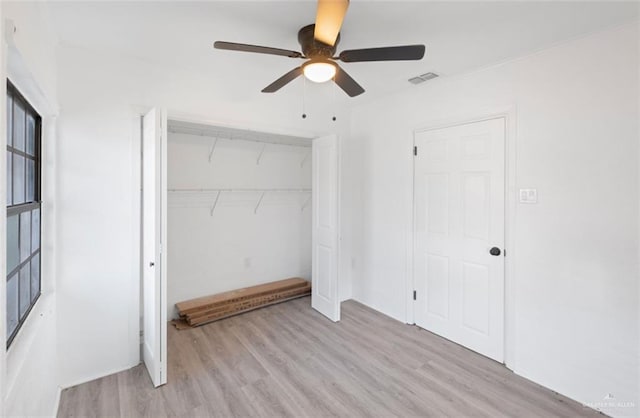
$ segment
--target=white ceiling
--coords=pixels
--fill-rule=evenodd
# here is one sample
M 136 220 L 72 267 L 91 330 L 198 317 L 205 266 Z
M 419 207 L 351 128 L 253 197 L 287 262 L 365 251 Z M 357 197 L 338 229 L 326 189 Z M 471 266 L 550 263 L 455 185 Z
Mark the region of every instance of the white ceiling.
M 353 103 L 412 87 L 406 79 L 432 70 L 444 76 L 457 74 L 527 54 L 575 37 L 638 19 L 639 2 L 538 2 L 456 2 L 398 1 L 374 2 L 353 0 L 343 25 L 342 38 L 338 50 L 407 44 L 424 43 L 427 47 L 426 58 L 418 62 L 355 63 L 342 65 L 368 92 L 356 99 L 350 99 Z M 62 44 L 110 51 L 164 64 L 185 67 L 237 85 L 242 93 L 259 95 L 262 88 L 286 72 L 300 64 L 300 60 L 282 57 L 214 50 L 211 45 L 216 39 L 299 50 L 297 31 L 301 27 L 314 21 L 315 2 L 298 0 L 286 2 L 280 1 L 189 2 L 185 1 L 159 2 L 51 2 L 49 6 Z

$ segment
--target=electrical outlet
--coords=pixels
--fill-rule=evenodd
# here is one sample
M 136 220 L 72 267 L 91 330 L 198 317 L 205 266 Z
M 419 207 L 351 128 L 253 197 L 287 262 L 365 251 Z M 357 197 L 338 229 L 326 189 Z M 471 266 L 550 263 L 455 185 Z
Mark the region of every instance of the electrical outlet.
M 538 199 L 537 198 L 537 189 L 519 189 L 519 202 L 525 204 L 536 204 Z

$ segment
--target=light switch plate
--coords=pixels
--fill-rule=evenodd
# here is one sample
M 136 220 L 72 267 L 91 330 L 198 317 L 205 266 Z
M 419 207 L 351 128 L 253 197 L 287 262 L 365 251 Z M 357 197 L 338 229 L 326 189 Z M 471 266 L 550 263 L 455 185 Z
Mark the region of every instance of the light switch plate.
M 537 189 L 519 189 L 519 202 L 525 204 L 536 204 L 538 199 L 537 198 Z

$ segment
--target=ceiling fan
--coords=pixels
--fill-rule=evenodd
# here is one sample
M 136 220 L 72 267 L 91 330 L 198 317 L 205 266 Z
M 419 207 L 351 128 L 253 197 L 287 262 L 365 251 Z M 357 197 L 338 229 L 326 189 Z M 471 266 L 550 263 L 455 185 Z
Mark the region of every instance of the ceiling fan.
M 214 48 L 218 49 L 278 55 L 293 58 L 300 58 L 306 60 L 302 65 L 293 69 L 263 89 L 263 93 L 274 93 L 296 78 L 301 75 L 314 82 L 320 83 L 332 80 L 351 97 L 358 96 L 366 91 L 336 63 L 338 61 L 347 62 L 421 60 L 425 55 L 425 45 L 411 45 L 351 50 L 346 50 L 335 56 L 337 46 L 340 40 L 340 31 L 350 0 L 318 0 L 315 24 L 305 26 L 298 31 L 298 40 L 302 48 L 302 53 L 295 51 L 269 47 L 219 41 L 214 42 Z

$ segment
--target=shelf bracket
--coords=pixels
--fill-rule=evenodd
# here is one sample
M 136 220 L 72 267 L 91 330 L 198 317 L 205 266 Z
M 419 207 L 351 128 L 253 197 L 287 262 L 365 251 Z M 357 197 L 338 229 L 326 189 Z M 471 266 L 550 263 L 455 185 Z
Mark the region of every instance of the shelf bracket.
M 265 151 L 267 144 L 264 144 L 257 158 L 256 163 L 258 166 L 260 163 L 260 161 Z
M 222 192 L 220 191 L 219 190 L 214 201 L 213 205 L 210 210 L 210 216 L 213 216 L 215 209 L 218 203 L 219 198 Z
M 305 155 L 300 164 L 301 169 L 302 168 L 309 157 L 311 152 L 309 151 L 310 152 L 306 152 Z
M 305 201 L 301 208 L 301 212 L 303 212 L 306 208 L 311 200 L 312 196 L 311 193 Z
M 264 197 L 266 192 L 264 191 L 263 191 L 260 197 L 254 210 L 254 214 L 257 214 L 257 211 L 260 206 L 262 201 Z
M 209 152 L 208 159 L 209 163 L 211 163 L 213 154 L 215 150 L 218 140 L 218 139 L 216 136 L 212 143 L 212 145 Z

